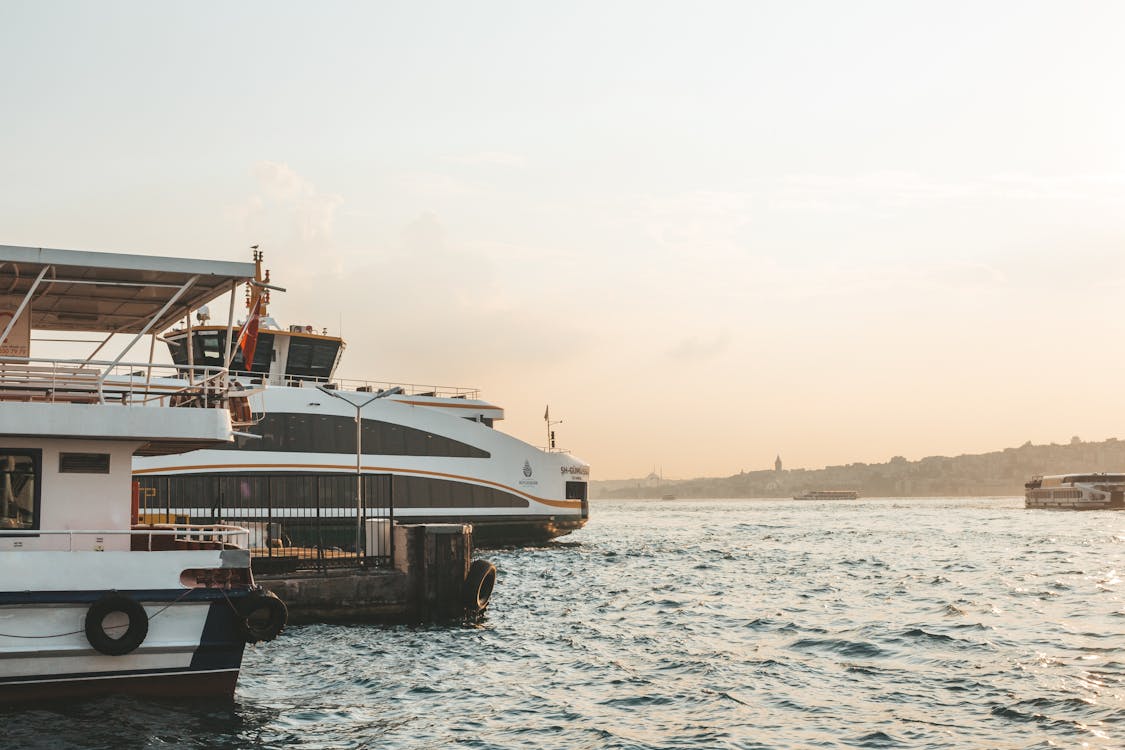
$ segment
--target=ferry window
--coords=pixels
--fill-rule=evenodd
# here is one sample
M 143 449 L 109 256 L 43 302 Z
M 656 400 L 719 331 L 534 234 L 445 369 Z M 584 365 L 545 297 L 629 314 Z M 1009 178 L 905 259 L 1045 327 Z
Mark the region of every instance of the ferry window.
M 450 507 L 528 507 L 527 501 L 510 493 L 497 489 L 448 480 L 434 479 L 425 477 L 395 476 L 393 488 L 395 509 L 440 507 L 442 503 L 448 502 Z
M 268 374 L 271 363 L 275 357 L 274 342 L 274 335 L 269 333 L 259 333 L 255 347 L 255 351 L 252 365 L 248 370 L 244 362 L 241 347 L 235 346 L 232 351 L 231 371 L 248 372 L 258 374 Z M 220 343 L 225 347 L 225 332 L 220 337 Z M 236 329 L 234 336 L 236 343 L 239 333 Z
M 59 453 L 59 473 L 85 473 L 106 474 L 110 473 L 110 454 L 94 453 Z
M 406 455 L 411 455 L 424 456 L 428 454 L 427 434 L 419 430 L 411 429 L 406 434 Z
M 356 480 L 354 475 L 341 474 L 339 475 L 321 475 L 318 479 L 321 506 L 325 508 L 355 508 L 355 494 Z
M 221 340 L 220 335 L 216 333 L 199 333 L 194 336 L 195 356 L 196 363 L 207 366 L 221 366 L 225 352 L 224 341 Z
M 40 504 L 41 450 L 29 450 L 0 449 L 0 533 L 5 529 L 39 529 Z
M 457 507 L 462 504 L 457 500 L 465 493 L 456 491 L 465 486 L 458 483 L 449 482 L 440 480 L 430 484 L 429 487 L 430 502 L 432 507 Z
M 565 487 L 566 494 L 565 495 L 567 500 L 576 500 L 587 501 L 587 496 L 588 482 L 567 481 Z
M 353 417 L 291 413 L 267 413 L 258 424 L 250 428 L 252 432 L 261 435 L 262 439 L 236 438 L 236 443 L 222 447 L 239 450 L 355 454 L 355 425 Z M 489 458 L 491 453 L 478 447 L 454 439 L 405 426 L 366 418 L 363 422 L 362 447 L 364 455 L 406 455 L 444 457 Z
M 301 377 L 310 377 L 324 379 L 329 378 L 336 361 L 339 345 L 339 341 L 325 341 L 293 336 L 290 340 L 287 364 L 287 375 Z
M 167 346 L 174 363 L 181 366 L 187 364 L 187 350 L 183 339 L 177 340 L 166 339 Z

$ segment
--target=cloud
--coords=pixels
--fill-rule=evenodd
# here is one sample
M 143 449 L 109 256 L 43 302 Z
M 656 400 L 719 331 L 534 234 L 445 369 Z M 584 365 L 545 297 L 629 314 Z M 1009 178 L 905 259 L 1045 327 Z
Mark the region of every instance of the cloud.
M 337 210 L 344 200 L 341 195 L 318 191 L 312 183 L 300 176 L 285 163 L 261 161 L 254 165 L 253 172 L 265 199 L 289 211 L 297 238 L 303 243 L 325 242 L 331 239 Z
M 332 247 L 336 217 L 343 200 L 341 195 L 321 191 L 285 163 L 269 161 L 259 161 L 252 166 L 251 172 L 256 184 L 256 191 L 230 212 L 249 244 L 260 244 L 272 252 L 280 250 L 288 255 L 302 255 L 311 251 L 322 252 Z
M 689 335 L 683 338 L 668 350 L 668 356 L 673 359 L 682 361 L 697 362 L 711 360 L 726 352 L 730 346 L 731 339 L 728 331 L 724 330 L 719 331 L 712 336 Z
M 992 201 L 1125 201 L 1125 175 L 1077 175 L 1045 176 L 1017 173 L 995 174 L 957 181 L 934 179 L 909 171 L 877 171 L 847 176 L 807 174 L 788 175 L 771 191 L 770 206 L 775 209 L 822 213 L 872 212 L 882 214 L 922 205 Z
M 522 277 L 523 267 L 495 263 L 486 246 L 464 240 L 456 223 L 450 224 L 441 212 L 429 210 L 404 223 L 366 263 L 356 266 L 341 286 L 345 293 L 345 314 L 349 320 L 383 321 L 377 331 L 378 361 L 370 351 L 349 353 L 346 371 L 354 373 L 370 364 L 396 377 L 470 377 L 504 367 L 534 368 L 546 367 L 578 354 L 573 343 L 585 340 L 577 323 L 559 314 L 558 305 L 548 305 Z M 373 283 L 379 292 L 370 293 Z
M 695 191 L 677 195 L 642 199 L 633 211 L 633 220 L 641 226 L 645 235 L 658 247 L 670 253 L 690 252 L 694 253 L 721 254 L 740 253 L 745 246 L 743 236 L 751 222 L 751 195 L 747 193 L 728 192 Z
M 495 166 L 515 168 L 525 167 L 527 163 L 524 157 L 511 153 L 495 151 L 482 151 L 448 158 L 448 162 L 468 166 Z
M 446 251 L 446 228 L 437 214 L 428 210 L 405 226 L 402 231 L 402 246 L 405 251 L 412 255 L 428 256 L 428 260 L 432 260 L 434 255 L 443 255 Z

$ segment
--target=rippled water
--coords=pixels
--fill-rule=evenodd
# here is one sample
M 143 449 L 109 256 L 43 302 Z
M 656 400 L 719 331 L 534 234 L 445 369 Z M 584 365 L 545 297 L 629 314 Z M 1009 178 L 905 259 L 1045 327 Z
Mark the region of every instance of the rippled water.
M 54 708 L 2 712 L 5 746 L 349 748 L 792 748 L 815 747 L 934 748 L 1125 747 L 1125 513 L 1026 511 L 1015 498 L 801 503 L 790 501 L 599 502 L 589 528 L 546 547 L 485 552 L 501 572 L 489 616 L 478 628 L 294 627 L 276 642 L 249 649 L 235 704 L 177 704 L 113 698 Z

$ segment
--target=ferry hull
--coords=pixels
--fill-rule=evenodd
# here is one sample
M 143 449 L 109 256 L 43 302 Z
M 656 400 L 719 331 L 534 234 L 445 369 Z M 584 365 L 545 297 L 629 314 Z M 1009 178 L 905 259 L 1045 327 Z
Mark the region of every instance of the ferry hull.
M 85 635 L 85 620 L 92 603 L 107 592 L 33 592 L 4 594 L 5 603 L 0 608 L 0 703 L 124 693 L 163 696 L 232 697 L 246 642 L 238 629 L 234 605 L 241 592 L 205 591 L 206 600 L 187 601 L 183 590 L 137 592 L 119 592 L 141 603 L 148 616 L 148 632 L 140 646 L 130 653 L 116 657 L 96 651 Z
M 1029 509 L 1068 510 L 1125 510 L 1125 504 L 1118 503 L 1102 500 L 1079 499 L 1075 500 L 1033 499 L 1025 499 L 1025 507 Z
M 474 546 L 483 548 L 545 543 L 578 530 L 585 526 L 587 519 L 581 518 L 523 518 L 498 519 L 476 516 L 452 517 L 448 516 L 396 515 L 396 521 L 405 524 L 438 523 L 467 523 L 473 525 L 473 542 Z
M 110 694 L 176 698 L 229 698 L 233 696 L 239 673 L 239 669 L 205 672 L 188 672 L 178 671 L 150 674 L 117 674 L 102 676 L 83 675 L 30 682 L 18 682 L 0 683 L 0 704 L 47 701 L 65 699 L 98 697 Z

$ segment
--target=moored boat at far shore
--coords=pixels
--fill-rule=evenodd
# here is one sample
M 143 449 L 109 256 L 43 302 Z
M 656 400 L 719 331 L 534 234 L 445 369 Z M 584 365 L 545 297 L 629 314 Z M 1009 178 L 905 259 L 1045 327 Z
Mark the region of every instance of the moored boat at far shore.
M 800 495 L 795 495 L 793 499 L 798 500 L 856 500 L 859 496 L 858 492 L 849 490 L 809 490 Z
M 1025 508 L 1036 509 L 1087 510 L 1110 509 L 1125 510 L 1125 474 L 1085 473 L 1086 474 L 1037 475 L 1025 484 Z

